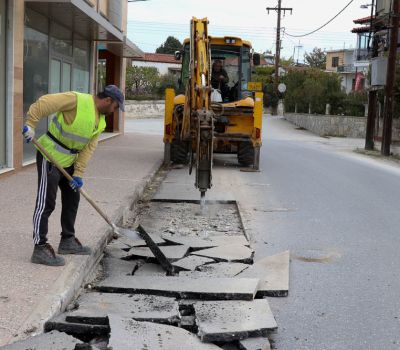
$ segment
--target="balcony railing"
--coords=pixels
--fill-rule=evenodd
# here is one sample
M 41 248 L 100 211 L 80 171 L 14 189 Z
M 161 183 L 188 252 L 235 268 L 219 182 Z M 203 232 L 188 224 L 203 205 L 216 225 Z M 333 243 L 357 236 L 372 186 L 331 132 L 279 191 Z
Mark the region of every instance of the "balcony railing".
M 368 61 L 370 58 L 370 51 L 369 53 L 368 49 L 356 49 L 354 52 L 354 60 L 357 61 Z
M 342 65 L 337 67 L 337 72 L 340 73 L 352 73 L 356 72 L 356 67 L 352 64 L 348 65 Z

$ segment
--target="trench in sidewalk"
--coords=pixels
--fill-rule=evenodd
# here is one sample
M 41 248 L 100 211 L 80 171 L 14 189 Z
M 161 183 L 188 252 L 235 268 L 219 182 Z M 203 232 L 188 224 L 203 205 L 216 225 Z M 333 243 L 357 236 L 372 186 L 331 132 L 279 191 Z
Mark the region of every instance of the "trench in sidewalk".
M 200 210 L 200 201 L 193 200 L 153 199 L 169 170 L 161 169 L 144 191 L 142 198 L 130 210 L 130 215 L 124 219 L 124 227 L 133 228 L 140 224 L 151 234 L 161 234 L 163 238 L 167 236 L 171 239 L 163 239 L 157 244 L 161 249 L 179 247 L 179 243 L 174 240 L 174 236 L 204 240 L 220 238 L 225 239 L 241 237 L 247 241 L 246 235 L 236 201 L 208 201 L 205 211 Z M 144 276 L 152 276 L 165 275 L 152 254 L 145 251 L 145 244 L 133 247 L 121 239 L 117 239 L 110 242 L 98 267 L 96 275 L 92 281 L 86 284 L 80 297 L 70 304 L 67 309 L 65 315 L 80 310 L 79 300 L 95 291 L 94 287 L 110 276 L 121 273 L 135 276 L 142 270 Z M 60 330 L 100 349 L 108 349 L 111 330 L 108 318 L 100 321 L 89 319 L 78 321 L 65 329 L 55 327 L 51 322 L 46 325 L 45 330 L 50 331 L 55 329 Z M 168 321 L 164 320 L 151 319 L 147 320 L 155 323 L 166 323 L 172 326 L 179 327 L 196 334 L 198 329 L 194 320 L 194 311 L 192 305 L 177 299 L 179 307 L 178 318 L 172 318 Z M 109 259 L 121 259 L 125 264 L 120 271 L 109 269 Z M 179 260 L 197 249 L 191 248 L 181 256 L 173 257 L 170 260 Z M 239 262 L 243 264 L 253 264 L 253 252 L 248 258 Z M 237 342 L 225 342 L 230 344 L 232 349 L 239 349 Z M 132 269 L 124 270 L 126 266 L 125 262 L 131 264 Z M 97 309 L 102 310 L 105 306 L 100 302 Z M 144 303 L 154 303 L 153 299 L 145 300 Z M 163 310 L 164 306 L 158 305 L 159 311 Z M 213 263 L 224 261 L 216 258 Z M 217 341 L 216 345 L 225 345 Z M 114 254 L 117 248 L 118 253 Z M 128 296 L 133 297 L 134 293 Z M 144 304 L 144 308 L 149 306 Z M 197 271 L 202 269 L 196 268 Z M 207 262 L 203 266 L 207 266 Z M 167 292 L 166 296 L 170 296 Z

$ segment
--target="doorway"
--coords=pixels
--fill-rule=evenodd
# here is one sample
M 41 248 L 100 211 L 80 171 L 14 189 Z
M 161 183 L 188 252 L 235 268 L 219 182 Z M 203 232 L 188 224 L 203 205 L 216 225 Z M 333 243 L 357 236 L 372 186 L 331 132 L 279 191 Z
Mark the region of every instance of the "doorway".
M 5 110 L 6 88 L 6 68 L 5 64 L 6 42 L 6 28 L 5 24 L 6 20 L 6 15 L 5 11 L 6 7 L 5 0 L 0 0 L 0 170 L 6 167 L 6 115 Z

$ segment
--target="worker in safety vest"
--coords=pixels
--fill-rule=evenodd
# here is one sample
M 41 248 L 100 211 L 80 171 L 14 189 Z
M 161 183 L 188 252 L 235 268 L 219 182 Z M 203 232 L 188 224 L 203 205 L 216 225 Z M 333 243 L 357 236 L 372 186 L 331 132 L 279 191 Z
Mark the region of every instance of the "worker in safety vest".
M 59 186 L 61 193 L 62 209 L 61 216 L 61 238 L 58 248 L 58 254 L 74 254 L 87 255 L 91 254 L 91 248 L 83 246 L 75 236 L 75 223 L 80 197 L 79 189 L 83 186 L 82 178 L 88 162 L 97 146 L 99 136 L 106 128 L 105 115 L 111 114 L 119 108 L 124 112 L 124 96 L 118 87 L 109 84 L 97 96 L 76 92 L 70 92 L 44 95 L 31 105 L 28 111 L 28 117 L 23 129 L 23 135 L 26 141 L 30 142 L 35 135 L 35 129 L 41 119 L 56 114 L 50 123 L 47 133 L 41 136 L 38 141 L 61 166 L 74 178 L 70 183 L 55 166 L 51 163 L 38 151 L 36 155 L 38 176 L 38 188 L 35 211 L 33 217 L 33 240 L 35 245 L 31 259 L 32 263 L 54 266 L 61 266 L 65 264 L 64 258 L 55 254 L 51 245 L 47 242 L 48 220 L 55 207 L 57 190 Z

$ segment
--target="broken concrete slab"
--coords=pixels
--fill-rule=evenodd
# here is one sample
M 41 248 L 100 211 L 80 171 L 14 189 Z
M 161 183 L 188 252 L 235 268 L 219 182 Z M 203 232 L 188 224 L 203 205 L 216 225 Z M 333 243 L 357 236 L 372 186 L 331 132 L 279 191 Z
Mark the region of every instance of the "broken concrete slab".
M 135 295 L 101 293 L 94 292 L 83 294 L 78 300 L 79 308 L 66 314 L 66 321 L 72 323 L 101 324 L 108 325 L 108 316 L 111 314 L 119 315 L 122 317 L 132 318 L 139 321 L 147 321 L 168 324 L 177 324 L 179 321 L 179 311 L 178 304 L 174 298 L 150 295 L 143 295 L 139 294 Z
M 112 315 L 110 319 L 111 334 L 108 346 L 114 350 L 142 350 L 146 349 L 157 350 L 216 350 L 220 348 L 215 345 L 202 343 L 196 336 L 185 330 L 177 327 L 170 326 L 145 322 L 138 322 L 131 319 L 126 319 Z
M 140 224 L 137 228 L 137 230 L 142 238 L 144 239 L 148 247 L 152 254 L 158 261 L 167 273 L 169 275 L 173 275 L 175 274 L 175 270 L 168 259 L 165 255 L 164 253 L 153 240 L 152 238 Z M 140 249 L 138 248 L 132 248 L 135 249 Z
M 203 239 L 194 235 L 195 234 L 183 236 L 185 235 L 173 234 L 170 233 L 166 234 L 165 233 L 161 235 L 163 239 L 169 242 L 175 243 L 176 244 L 185 245 L 193 249 L 202 249 L 214 247 L 220 245 L 210 239 L 209 240 Z
M 56 331 L 51 331 L 53 332 L 46 333 L 26 339 L 26 340 L 16 342 L 12 344 L 4 346 L 0 349 L 4 350 L 74 350 L 77 344 L 83 344 L 81 341 L 67 334 Z
M 178 276 L 201 277 L 233 277 L 249 267 L 250 265 L 241 263 L 225 262 L 215 263 L 203 265 L 197 268 L 198 271 L 181 271 Z
M 182 270 L 195 270 L 196 268 L 205 264 L 212 263 L 216 261 L 214 260 L 209 258 L 191 255 L 192 256 L 189 256 L 172 263 L 174 267 L 175 267 Z
M 276 296 L 280 297 L 288 295 L 289 285 L 289 274 L 290 254 L 289 250 L 284 252 L 264 258 L 256 262 L 244 271 L 237 275 L 238 277 L 259 278 L 260 282 L 258 289 L 257 296 Z
M 189 247 L 182 245 L 175 245 L 171 246 L 159 246 L 160 251 L 164 254 L 165 258 L 171 261 L 175 261 L 183 258 L 188 253 Z M 155 258 L 155 257 L 152 251 L 149 247 L 133 247 L 129 252 L 129 258 Z
M 95 288 L 99 291 L 111 293 L 134 293 L 158 295 L 177 297 L 184 299 L 215 300 L 252 300 L 256 292 L 258 284 L 258 279 L 224 278 L 207 278 L 201 277 L 197 278 L 183 277 L 174 277 L 152 276 L 148 277 L 140 276 L 112 276 L 107 278 L 100 282 Z
M 135 271 L 134 276 L 166 276 L 166 272 L 162 267 L 161 265 L 157 264 L 150 263 L 146 263 L 141 266 Z
M 104 266 L 104 271 L 107 276 L 110 276 L 116 274 L 132 275 L 135 270 L 141 265 L 145 262 L 142 260 L 127 261 L 116 258 L 110 257 L 106 257 L 102 259 L 103 268 Z
M 254 251 L 248 247 L 242 245 L 232 244 L 233 245 L 226 244 L 226 245 L 208 249 L 196 251 L 190 254 L 199 256 L 208 257 L 220 262 L 225 261 L 237 262 L 252 263 L 252 259 Z
M 229 244 L 234 244 L 248 246 L 249 242 L 248 241 L 244 235 L 228 235 L 224 234 L 226 235 L 216 235 L 210 236 L 211 241 L 215 243 L 217 246 Z
M 134 240 L 128 237 L 124 236 L 120 236 L 117 240 L 129 248 L 136 247 L 145 246 L 147 245 L 144 239 Z M 165 240 L 161 238 L 162 237 L 158 234 L 154 233 L 148 235 L 151 237 L 155 244 L 159 245 L 161 244 L 165 244 Z
M 205 342 L 212 342 L 216 341 L 227 342 L 243 339 L 250 337 L 265 335 L 266 331 L 271 331 L 277 329 L 277 325 L 267 300 L 265 299 L 257 299 L 252 301 L 212 301 L 196 302 L 194 306 L 196 318 L 196 323 L 198 327 L 198 336 Z
M 239 346 L 240 350 L 271 350 L 271 348 L 269 340 L 267 337 L 256 337 L 254 338 L 250 338 L 242 340 L 239 341 Z
M 123 259 L 130 255 L 128 252 L 120 248 L 113 245 L 107 245 L 104 251 L 104 253 L 106 257 L 110 257 L 118 259 Z
M 123 243 L 121 240 L 114 239 L 106 245 L 108 246 L 106 247 L 120 249 L 126 251 L 130 249 L 130 247 Z
M 66 318 L 66 314 L 62 314 L 55 317 L 45 323 L 44 328 L 45 332 L 49 332 L 55 330 L 76 336 L 88 336 L 92 337 L 99 336 L 105 336 L 110 333 L 110 328 L 107 322 L 103 318 L 95 319 L 95 321 L 89 322 L 67 322 Z

